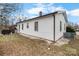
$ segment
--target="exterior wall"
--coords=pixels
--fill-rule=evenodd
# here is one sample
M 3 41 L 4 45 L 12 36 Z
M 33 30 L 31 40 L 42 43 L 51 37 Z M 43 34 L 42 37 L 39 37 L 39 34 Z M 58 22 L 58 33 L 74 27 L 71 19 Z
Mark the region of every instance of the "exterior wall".
M 17 30 L 16 30 L 18 34 L 20 32 L 19 25 L 21 24 L 17 24 L 17 27 L 16 25 Z
M 22 28 L 22 23 L 20 23 L 20 33 L 22 33 L 30 35 L 39 37 L 51 40 L 53 40 L 53 19 L 52 15 L 48 15 L 50 16 L 41 17 L 41 18 L 29 21 L 23 23 L 24 27 L 23 31 Z M 34 28 L 34 22 L 35 22 L 38 21 L 38 31 L 35 31 Z M 29 28 L 27 28 L 27 23 L 29 23 Z M 19 26 L 17 26 L 18 30 L 19 33 Z
M 55 14 L 55 40 L 57 40 L 62 37 L 64 32 L 66 32 L 66 22 L 64 18 L 63 14 Z M 60 20 L 62 23 L 61 27 L 62 25 L 62 30 L 60 32 Z
M 29 21 L 21 23 L 18 24 L 17 27 L 18 30 L 17 31 L 18 33 L 22 33 L 34 36 L 47 39 L 54 41 L 54 16 L 52 15 L 48 15 L 50 16 L 47 16 L 36 19 Z M 63 36 L 63 34 L 66 30 L 66 27 L 64 27 L 66 24 L 66 22 L 64 18 L 63 14 L 57 14 L 59 13 L 55 14 L 55 41 L 59 39 L 59 38 Z M 38 31 L 35 31 L 34 28 L 34 22 L 35 22 L 38 21 Z M 60 20 L 62 23 L 62 29 L 60 32 Z M 24 25 L 24 29 L 22 31 L 22 23 Z M 29 28 L 27 28 L 27 23 L 29 23 Z M 20 26 L 20 31 L 19 28 L 19 24 Z

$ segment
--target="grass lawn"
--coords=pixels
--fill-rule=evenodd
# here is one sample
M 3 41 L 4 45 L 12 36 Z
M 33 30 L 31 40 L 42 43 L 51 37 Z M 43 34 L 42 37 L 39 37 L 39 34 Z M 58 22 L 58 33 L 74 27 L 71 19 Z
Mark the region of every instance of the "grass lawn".
M 46 44 L 48 43 L 42 40 L 34 39 L 30 39 L 27 37 L 22 36 L 17 34 L 13 34 L 11 35 L 0 35 L 0 55 L 7 56 L 11 56 L 9 55 L 14 56 L 39 56 L 37 55 L 42 56 L 51 56 L 56 55 L 54 56 L 59 55 L 59 56 L 62 55 L 60 56 L 67 55 L 79 55 L 79 39 L 78 35 L 76 40 L 72 40 L 70 43 L 59 47 L 54 45 L 53 43 L 50 45 Z M 51 49 L 48 49 L 49 48 Z

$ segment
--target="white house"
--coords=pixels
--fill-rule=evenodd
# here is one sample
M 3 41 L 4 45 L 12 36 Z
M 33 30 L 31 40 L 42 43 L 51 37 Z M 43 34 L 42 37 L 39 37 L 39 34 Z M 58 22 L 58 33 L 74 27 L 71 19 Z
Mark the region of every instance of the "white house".
M 40 16 L 30 19 L 22 21 L 17 23 L 17 32 L 21 34 L 29 35 L 42 38 L 50 40 L 55 41 L 61 38 L 62 36 L 63 38 L 63 33 L 66 32 L 66 25 L 67 21 L 66 12 L 61 11 L 57 11 L 49 14 L 44 15 L 43 16 L 41 12 L 40 15 Z

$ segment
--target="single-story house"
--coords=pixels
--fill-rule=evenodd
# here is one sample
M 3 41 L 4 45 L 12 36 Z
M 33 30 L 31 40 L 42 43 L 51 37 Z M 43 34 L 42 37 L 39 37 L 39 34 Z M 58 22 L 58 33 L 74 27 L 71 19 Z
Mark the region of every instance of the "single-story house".
M 43 15 L 42 14 L 40 11 L 40 15 L 37 17 L 33 18 L 18 22 L 16 25 L 17 25 L 17 33 L 28 35 L 29 35 L 42 38 L 50 40 L 55 41 L 61 38 L 62 36 L 63 38 L 63 33 L 67 32 L 66 31 L 66 30 L 67 16 L 65 11 L 57 11 L 49 14 Z

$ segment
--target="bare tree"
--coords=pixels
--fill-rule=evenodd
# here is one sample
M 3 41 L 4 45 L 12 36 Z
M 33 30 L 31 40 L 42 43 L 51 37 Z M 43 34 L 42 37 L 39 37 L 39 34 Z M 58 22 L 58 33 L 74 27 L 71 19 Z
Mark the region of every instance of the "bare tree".
M 19 9 L 19 7 L 18 9 L 19 4 L 13 3 L 3 3 L 5 4 L 1 3 L 0 6 L 0 23 L 1 25 L 5 25 L 9 24 L 9 19 L 8 19 L 12 12 L 14 12 Z

